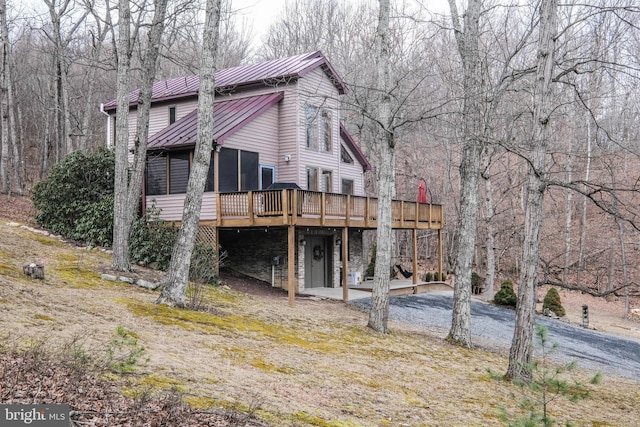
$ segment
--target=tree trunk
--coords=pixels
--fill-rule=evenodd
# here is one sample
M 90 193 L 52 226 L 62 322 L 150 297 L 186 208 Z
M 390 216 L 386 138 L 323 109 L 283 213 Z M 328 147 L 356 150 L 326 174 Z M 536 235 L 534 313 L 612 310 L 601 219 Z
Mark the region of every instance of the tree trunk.
M 215 91 L 215 61 L 218 49 L 221 0 L 207 0 L 206 15 L 200 71 L 200 84 L 198 100 L 198 125 L 196 145 L 193 160 L 184 206 L 182 222 L 179 232 L 177 241 L 174 247 L 167 277 L 160 296 L 156 302 L 173 306 L 184 307 L 186 302 L 186 291 L 192 254 L 197 234 L 203 193 L 210 162 L 213 142 L 213 131 L 214 123 L 213 110 Z
M 0 50 L 1 54 L 0 63 L 0 130 L 1 134 L 0 153 L 0 173 L 1 189 L 2 193 L 9 193 L 10 189 L 9 170 L 8 164 L 9 154 L 9 143 L 8 102 L 8 58 L 9 46 L 5 30 L 7 25 L 6 16 L 6 0 L 0 0 L 0 35 L 1 39 L 0 44 Z
M 485 216 L 487 245 L 486 254 L 486 275 L 484 295 L 484 300 L 492 301 L 494 297 L 495 287 L 495 272 L 496 268 L 495 255 L 495 239 L 493 223 L 494 211 L 492 191 L 492 181 L 491 177 L 488 173 L 485 179 Z
M 464 31 L 460 25 L 455 0 L 449 0 L 454 30 L 463 65 L 463 88 L 464 92 L 463 121 L 463 152 L 460 169 L 460 211 L 457 224 L 458 236 L 455 254 L 456 260 L 452 324 L 447 340 L 466 347 L 471 347 L 471 313 L 470 309 L 471 291 L 471 276 L 477 229 L 478 195 L 482 142 L 479 136 L 483 134 L 482 124 L 480 62 L 478 41 L 480 36 L 479 31 L 479 23 L 481 8 L 481 0 L 469 0 L 464 16 Z
M 112 267 L 122 272 L 130 270 L 128 229 L 126 225 L 127 213 L 128 169 L 129 113 L 129 91 L 130 79 L 129 74 L 131 57 L 130 34 L 130 22 L 131 18 L 128 0 L 119 0 L 119 15 L 117 53 L 117 78 L 116 82 L 117 94 L 115 157 L 114 213 Z
M 134 164 L 129 179 L 127 201 L 125 208 L 124 229 L 124 235 L 128 236 L 137 212 L 141 196 L 141 192 L 146 162 L 147 145 L 149 130 L 149 116 L 151 104 L 152 90 L 157 68 L 159 49 L 164 28 L 167 4 L 167 0 L 156 0 L 154 16 L 148 38 L 147 49 L 143 63 L 143 79 L 138 100 L 136 134 L 134 140 Z M 128 247 L 127 245 L 127 253 L 121 255 L 129 258 Z
M 378 100 L 377 123 L 373 124 L 377 127 L 376 149 L 378 160 L 377 176 L 378 180 L 378 213 L 376 261 L 368 326 L 377 332 L 388 333 L 387 325 L 389 308 L 389 298 L 391 254 L 392 249 L 391 206 L 395 183 L 395 166 L 394 133 L 391 112 L 391 100 L 389 90 L 389 63 L 390 59 L 389 32 L 389 24 L 390 4 L 389 0 L 380 0 L 376 42 L 377 78 L 376 87 L 380 96 Z
M 531 356 L 536 298 L 537 271 L 540 253 L 540 242 L 543 214 L 543 203 L 545 187 L 545 160 L 547 149 L 549 130 L 552 73 L 554 64 L 555 42 L 558 0 L 542 0 L 540 7 L 540 22 L 536 77 L 534 92 L 534 112 L 530 145 L 531 158 L 529 164 L 526 205 L 525 210 L 525 234 L 522 269 L 519 278 L 515 328 L 509 358 L 509 365 L 505 375 L 509 378 L 527 379 L 531 377 Z
M 586 225 L 587 205 L 588 197 L 583 195 L 582 204 L 582 208 L 580 226 L 579 256 L 579 261 L 578 266 L 579 270 L 585 269 L 586 265 L 585 257 L 586 237 Z M 591 118 L 590 115 L 587 119 L 587 155 L 585 171 L 585 183 L 588 183 L 590 179 L 591 163 L 592 158 L 591 129 Z

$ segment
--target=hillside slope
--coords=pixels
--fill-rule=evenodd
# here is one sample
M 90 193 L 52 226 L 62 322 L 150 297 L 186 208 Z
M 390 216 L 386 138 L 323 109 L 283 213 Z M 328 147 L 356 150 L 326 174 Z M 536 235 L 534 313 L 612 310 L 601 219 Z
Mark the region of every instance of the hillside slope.
M 298 297 L 295 307 L 289 307 L 283 295 L 254 296 L 222 287 L 203 290 L 208 312 L 173 309 L 153 304 L 159 292 L 101 279 L 99 272 L 109 267 L 109 255 L 96 249 L 83 249 L 0 219 L 0 324 L 3 348 L 10 350 L 38 345 L 47 352 L 74 344 L 95 357 L 114 347 L 114 330 L 125 330 L 138 341 L 120 348 L 125 352 L 143 345 L 145 353 L 133 366 L 134 374 L 107 375 L 109 391 L 118 399 L 134 398 L 134 402 L 142 403 L 151 392 L 174 390 L 192 407 L 205 409 L 209 413 L 249 413 L 266 426 L 481 426 L 500 425 L 498 406 L 503 405 L 515 412 L 517 404 L 509 395 L 517 390 L 509 383 L 489 379 L 486 368 L 502 373 L 507 366 L 504 355 L 482 350 L 468 350 L 451 346 L 428 331 L 412 332 L 397 324 L 392 325 L 393 334 L 381 336 L 366 328 L 366 314 L 341 303 Z M 559 399 L 550 406 L 554 417 L 560 420 L 571 419 L 579 425 L 619 426 L 640 424 L 640 389 L 637 382 L 607 376 L 601 385 L 593 386 L 591 399 L 573 404 Z M 41 382 L 39 390 L 24 390 L 17 396 L 0 377 L 2 403 L 23 397 L 30 402 L 45 398 L 81 407 L 74 400 L 79 393 L 54 393 L 53 379 Z M 22 265 L 33 262 L 45 265 L 45 281 L 33 280 L 22 274 Z M 206 424 L 193 418 L 188 425 L 256 425 L 234 417 L 231 424 Z M 157 413 L 166 419 L 167 407 L 154 403 L 146 414 Z M 83 410 L 104 409 L 95 401 L 82 404 Z M 0 374 L 7 375 L 11 370 L 0 366 Z M 126 415 L 132 420 L 140 414 L 133 411 Z M 577 372 L 584 380 L 590 373 Z

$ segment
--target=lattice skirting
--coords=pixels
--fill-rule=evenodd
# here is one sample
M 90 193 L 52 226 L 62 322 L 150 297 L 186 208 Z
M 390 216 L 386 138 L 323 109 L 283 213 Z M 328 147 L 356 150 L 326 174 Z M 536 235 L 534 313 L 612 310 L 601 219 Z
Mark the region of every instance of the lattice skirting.
M 199 242 L 211 244 L 212 246 L 217 247 L 216 236 L 216 227 L 208 226 L 200 226 L 198 231 L 197 240 Z

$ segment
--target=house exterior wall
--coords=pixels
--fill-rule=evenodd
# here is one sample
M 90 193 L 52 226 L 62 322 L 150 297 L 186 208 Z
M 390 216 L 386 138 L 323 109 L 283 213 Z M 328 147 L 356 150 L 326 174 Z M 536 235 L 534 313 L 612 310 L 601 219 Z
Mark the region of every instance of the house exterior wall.
M 266 230 L 262 229 L 219 230 L 221 248 L 228 253 L 223 266 L 253 277 L 271 283 L 272 279 L 272 261 L 274 257 L 279 256 L 279 264 L 273 266 L 274 278 L 274 287 L 286 289 L 288 277 L 287 270 L 287 247 L 288 235 L 286 229 L 270 228 Z
M 332 187 L 328 192 L 339 193 L 339 160 L 340 148 L 339 125 L 340 121 L 338 95 L 337 90 L 329 80 L 321 69 L 315 69 L 299 81 L 299 96 L 297 120 L 297 137 L 300 156 L 298 167 L 298 175 L 296 180 L 302 188 L 307 189 L 307 168 L 317 168 L 320 172 L 324 170 L 332 172 Z M 330 110 L 332 114 L 331 133 L 332 146 L 329 152 L 306 148 L 306 105 Z M 327 191 L 327 189 L 320 186 L 320 191 Z
M 341 179 L 352 180 L 354 184 L 353 195 L 365 195 L 364 176 L 362 165 L 356 160 L 356 157 L 352 150 L 345 144 L 343 146 L 354 161 L 352 164 L 341 162 L 341 154 L 339 154 L 340 161 L 339 166 L 340 175 Z M 341 188 L 337 191 L 340 192 Z M 340 181 L 339 185 L 341 185 Z

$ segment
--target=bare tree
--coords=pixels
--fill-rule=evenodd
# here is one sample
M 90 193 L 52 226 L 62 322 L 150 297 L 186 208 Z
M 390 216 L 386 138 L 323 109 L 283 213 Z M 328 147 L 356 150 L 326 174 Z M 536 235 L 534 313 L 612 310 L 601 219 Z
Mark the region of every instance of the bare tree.
M 518 303 L 516 309 L 516 320 L 506 376 L 510 378 L 529 378 L 531 374 L 531 353 L 535 312 L 538 266 L 540 255 L 540 243 L 543 215 L 543 203 L 545 187 L 545 165 L 551 112 L 551 94 L 555 52 L 555 41 L 557 33 L 557 14 L 558 4 L 557 0 L 542 0 L 539 7 L 540 24 L 535 86 L 534 88 L 532 133 L 529 142 L 530 161 L 529 166 L 525 215 L 525 238 L 523 250 L 523 263 L 518 285 Z
M 164 28 L 167 4 L 167 0 L 156 0 L 154 16 L 148 35 L 147 49 L 142 65 L 143 70 L 142 77 L 142 83 L 137 102 L 137 113 L 136 130 L 134 138 L 134 164 L 128 180 L 116 181 L 116 187 L 124 187 L 116 190 L 120 196 L 114 199 L 114 211 L 122 214 L 114 216 L 114 241 L 113 264 L 124 271 L 130 269 L 129 256 L 129 245 L 128 240 L 130 232 L 140 199 L 143 177 L 146 164 L 147 142 L 149 130 L 149 115 L 151 103 L 153 82 L 154 82 L 158 60 L 159 49 Z M 118 245 L 116 251 L 116 240 Z
M 127 200 L 128 194 L 128 155 L 129 133 L 129 100 L 131 57 L 132 46 L 131 41 L 131 13 L 129 0 L 119 0 L 118 13 L 117 71 L 116 94 L 117 107 L 116 120 L 114 191 L 114 218 L 112 266 L 117 270 L 128 271 L 130 267 L 128 244 L 129 237 L 125 225 L 128 214 Z
M 6 0 L 0 0 L 0 50 L 1 54 L 0 63 L 0 137 L 0 173 L 1 189 L 2 193 L 7 193 L 10 191 L 9 168 L 8 159 L 9 161 L 9 143 L 8 102 L 8 86 L 10 83 L 8 80 L 8 66 L 9 44 L 6 37 L 7 31 L 4 30 L 7 28 L 6 7 Z
M 478 201 L 478 192 L 480 172 L 480 158 L 483 144 L 482 139 L 482 86 L 480 79 L 479 32 L 479 24 L 482 0 L 469 0 L 464 15 L 464 29 L 460 23 L 455 0 L 449 0 L 452 20 L 458 48 L 463 64 L 463 86 L 464 96 L 463 119 L 463 151 L 460 169 L 460 212 L 457 223 L 458 235 L 456 254 L 455 280 L 452 325 L 447 340 L 468 347 L 472 347 L 470 302 L 471 296 L 471 275 L 477 229 Z
M 200 85 L 198 99 L 198 124 L 196 144 L 191 171 L 189 178 L 185 200 L 182 220 L 176 243 L 173 250 L 167 277 L 163 285 L 162 292 L 156 302 L 173 306 L 184 307 L 186 302 L 186 292 L 192 255 L 198 230 L 201 205 L 212 152 L 214 123 L 213 110 L 215 94 L 215 86 L 216 56 L 218 47 L 221 6 L 221 0 L 207 0 L 206 14 L 200 70 Z
M 376 38 L 376 44 L 377 78 L 376 89 L 378 93 L 377 102 L 376 126 L 377 132 L 375 147 L 378 160 L 377 176 L 378 188 L 378 213 L 376 262 L 368 326 L 376 331 L 386 333 L 389 308 L 389 269 L 392 249 L 391 206 L 395 184 L 395 132 L 392 121 L 389 66 L 390 57 L 389 24 L 390 4 L 389 0 L 379 0 L 379 14 Z

